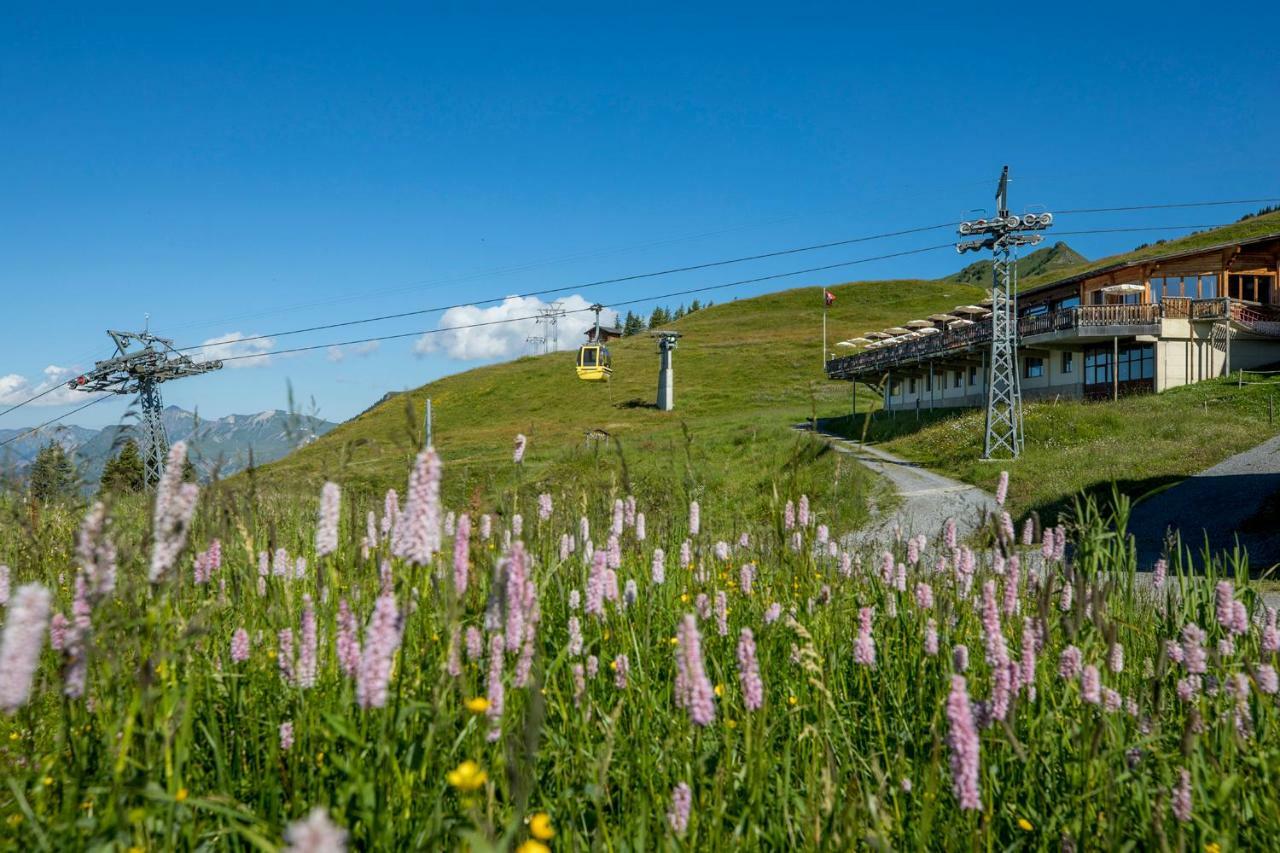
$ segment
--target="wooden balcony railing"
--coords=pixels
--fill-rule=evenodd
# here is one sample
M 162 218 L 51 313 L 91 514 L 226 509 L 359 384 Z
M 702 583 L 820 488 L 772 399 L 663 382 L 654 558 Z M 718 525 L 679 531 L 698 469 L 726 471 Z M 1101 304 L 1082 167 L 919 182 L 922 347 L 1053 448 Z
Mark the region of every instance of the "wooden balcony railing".
M 1187 297 L 1165 297 L 1162 303 L 1162 313 L 1163 317 L 1173 319 L 1189 319 L 1191 315 L 1191 307 L 1193 300 Z
M 1079 326 L 1104 326 L 1151 325 L 1159 322 L 1162 307 L 1158 304 L 1137 304 L 1135 305 L 1116 305 L 1088 306 L 1079 308 Z

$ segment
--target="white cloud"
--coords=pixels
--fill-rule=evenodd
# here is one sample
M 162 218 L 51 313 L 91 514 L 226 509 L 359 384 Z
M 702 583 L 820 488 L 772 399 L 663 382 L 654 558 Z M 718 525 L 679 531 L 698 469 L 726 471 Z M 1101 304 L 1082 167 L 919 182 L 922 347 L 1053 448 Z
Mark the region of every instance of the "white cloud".
M 443 352 L 452 359 L 472 360 L 510 358 L 530 351 L 525 339 L 530 336 L 547 336 L 549 348 L 554 348 L 551 326 L 537 321 L 539 310 L 551 305 L 535 297 L 509 296 L 501 304 L 485 308 L 471 305 L 449 309 L 441 317 L 438 325 L 443 331 L 424 335 L 415 341 L 414 352 L 420 354 Z M 594 314 L 586 310 L 592 303 L 577 294 L 556 300 L 567 314 L 559 317 L 556 328 L 559 350 L 574 349 L 583 343 L 586 330 L 594 324 Z M 612 323 L 614 311 L 606 310 L 601 317 L 602 323 Z M 457 328 L 477 324 L 490 324 L 469 328 Z
M 202 345 L 199 355 L 201 360 L 226 360 L 224 367 L 233 368 L 243 368 L 267 366 L 270 362 L 269 353 L 275 346 L 275 341 L 271 338 L 244 339 L 257 337 L 236 331 L 206 340 Z
M 327 358 L 330 362 L 339 363 L 349 356 L 354 357 L 366 357 L 377 351 L 381 344 L 376 340 L 363 343 L 340 346 L 330 346 L 327 351 Z
M 86 401 L 91 398 L 89 394 L 66 387 L 67 382 L 80 373 L 76 368 L 49 365 L 42 371 L 43 377 L 40 381 L 34 383 L 26 377 L 16 373 L 0 376 L 0 405 L 11 406 L 54 388 L 56 389 L 31 402 L 32 406 L 57 406 Z

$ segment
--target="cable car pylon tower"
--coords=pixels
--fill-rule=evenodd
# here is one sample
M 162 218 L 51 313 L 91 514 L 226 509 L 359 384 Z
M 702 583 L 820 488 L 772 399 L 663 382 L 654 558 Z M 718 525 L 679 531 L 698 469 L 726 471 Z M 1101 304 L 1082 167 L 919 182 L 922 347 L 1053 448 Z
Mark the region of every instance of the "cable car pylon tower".
M 997 212 L 995 218 L 961 221 L 957 232 L 963 237 L 981 236 L 977 239 L 959 241 L 956 247 L 959 253 L 989 249 L 993 252 L 992 323 L 992 339 L 989 366 L 983 459 L 991 460 L 1003 451 L 1013 458 L 1020 456 L 1023 445 L 1023 425 L 1018 360 L 1016 249 L 1021 246 L 1038 244 L 1043 239 L 1042 235 L 1028 232 L 1043 230 L 1053 223 L 1052 213 L 1029 213 L 1019 216 L 1009 214 L 1007 199 L 1009 171 L 1007 164 L 1003 169 L 996 194 Z
M 164 382 L 221 369 L 224 364 L 218 360 L 197 362 L 175 349 L 172 340 L 152 335 L 149 331 L 131 332 L 107 330 L 116 347 L 115 356 L 95 363 L 93 370 L 66 383 L 73 390 L 122 394 L 136 394 L 140 410 L 139 425 L 147 488 L 152 488 L 162 475 L 169 447 L 162 418 L 163 406 L 159 385 Z M 136 343 L 140 348 L 130 349 Z

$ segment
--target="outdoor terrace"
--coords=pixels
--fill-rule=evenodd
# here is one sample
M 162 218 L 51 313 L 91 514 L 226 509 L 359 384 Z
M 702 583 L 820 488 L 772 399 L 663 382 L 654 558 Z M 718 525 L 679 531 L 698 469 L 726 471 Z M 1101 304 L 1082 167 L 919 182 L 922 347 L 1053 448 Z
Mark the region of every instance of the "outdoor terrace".
M 1028 344 L 1045 344 L 1064 339 L 1084 340 L 1139 335 L 1159 335 L 1162 319 L 1207 321 L 1228 319 L 1263 334 L 1280 334 L 1280 310 L 1246 304 L 1227 298 L 1202 299 L 1166 298 L 1161 303 L 1079 306 L 1018 318 L 1017 329 L 1020 342 Z M 899 342 L 885 343 L 854 354 L 826 361 L 826 372 L 829 379 L 851 379 L 879 375 L 895 368 L 972 352 L 991 342 L 992 328 L 989 317 L 969 324 L 942 329 L 933 334 L 905 337 Z

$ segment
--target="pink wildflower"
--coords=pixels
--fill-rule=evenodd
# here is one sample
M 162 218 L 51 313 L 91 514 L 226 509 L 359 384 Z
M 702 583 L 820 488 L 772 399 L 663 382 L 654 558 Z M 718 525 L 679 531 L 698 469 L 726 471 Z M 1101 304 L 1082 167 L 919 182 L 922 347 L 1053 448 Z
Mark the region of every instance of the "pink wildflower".
M 336 654 L 340 669 L 349 677 L 355 678 L 359 668 L 361 653 L 357 622 L 345 598 L 341 598 L 338 605 L 336 638 L 335 636 Z
M 282 853 L 343 853 L 347 846 L 347 832 L 330 820 L 325 809 L 317 805 L 304 820 L 296 821 L 288 825 L 283 837 L 288 845 Z
M 1167 580 L 1167 562 L 1162 558 L 1156 561 L 1153 571 L 1153 587 L 1157 590 L 1162 589 Z
M 27 703 L 35 673 L 38 666 L 49 614 L 51 596 L 46 588 L 35 582 L 18 588 L 9 606 L 0 646 L 0 709 L 11 715 Z
M 1179 769 L 1178 784 L 1172 789 L 1172 809 L 1177 820 L 1184 823 L 1190 821 L 1192 814 L 1192 794 L 1191 779 L 1189 771 L 1185 769 Z
M 1100 675 L 1096 666 L 1086 664 L 1081 673 L 1081 688 L 1083 701 L 1089 704 L 1099 704 L 1101 700 L 1101 693 Z
M 678 630 L 677 659 L 677 703 L 688 710 L 692 723 L 701 726 L 711 725 L 715 717 L 714 692 L 705 671 L 701 648 L 701 637 L 697 627 L 697 620 L 693 614 L 686 614 Z
M 471 524 L 469 516 L 465 512 L 457 518 L 454 546 L 453 564 L 454 570 L 453 574 L 455 593 L 460 597 L 465 595 L 469 581 L 469 563 Z
M 930 618 L 926 625 L 924 637 L 924 650 L 927 655 L 936 656 L 939 650 L 939 641 L 936 621 Z
M 700 533 L 700 507 L 698 501 L 690 501 L 689 512 L 689 535 L 695 537 Z
M 965 678 L 959 675 L 953 675 L 950 695 L 947 702 L 947 715 L 950 728 L 948 742 L 950 748 L 953 791 L 962 810 L 980 810 L 979 779 L 980 746 L 978 732 L 974 721 Z
M 249 659 L 250 651 L 250 639 L 247 631 L 242 626 L 234 632 L 231 644 L 230 654 L 233 663 L 241 663 Z
M 366 629 L 357 678 L 356 691 L 357 701 L 362 709 L 385 707 L 388 697 L 393 658 L 401 642 L 401 626 L 393 593 L 387 589 L 378 598 Z
M 440 500 L 441 462 L 434 449 L 430 447 L 418 455 L 409 480 L 408 495 L 403 513 L 397 524 L 392 543 L 392 553 L 416 565 L 426 565 L 440 548 L 442 536 L 441 527 L 442 510 Z
M 651 580 L 656 585 L 660 585 L 664 583 L 665 579 L 665 554 L 662 548 L 655 548 L 653 554 L 651 568 Z
M 1003 506 L 1006 500 L 1009 482 L 1009 475 L 1008 471 L 1001 471 L 999 477 L 995 494 L 995 498 L 997 506 Z
M 671 806 L 667 814 L 668 822 L 673 832 L 678 836 L 682 836 L 687 831 L 692 801 L 692 793 L 688 783 L 682 782 L 674 787 L 671 797 Z
M 862 607 L 859 611 L 859 631 L 854 643 L 853 659 L 856 664 L 866 666 L 874 666 L 876 658 L 875 644 L 872 635 L 872 624 L 873 614 L 870 607 Z
M 170 449 L 166 462 L 166 466 L 157 487 L 153 524 L 153 545 L 148 578 L 152 584 L 162 581 L 174 564 L 179 554 L 185 546 L 191 520 L 195 509 L 199 488 L 196 484 L 183 482 L 182 477 L 186 454 L 186 444 L 177 441 Z
M 1071 680 L 1076 678 L 1080 675 L 1082 668 L 1082 651 L 1074 645 L 1069 645 L 1060 653 L 1058 672 L 1060 677 L 1064 680 Z
M 513 456 L 513 463 L 518 465 L 522 463 L 527 445 L 527 438 L 522 434 L 517 434 L 514 439 Z
M 749 711 L 757 710 L 763 706 L 763 685 L 760 675 L 753 632 L 748 628 L 743 628 L 740 633 L 737 655 L 739 674 L 745 708 Z
M 283 721 L 279 727 L 279 740 L 281 750 L 286 752 L 290 751 L 294 743 L 294 733 L 292 721 Z
M 956 644 L 952 650 L 953 667 L 957 672 L 962 673 L 967 671 L 969 664 L 969 651 L 967 646 L 963 644 Z
M 340 512 L 340 488 L 336 483 L 326 482 L 322 488 L 315 539 L 316 556 L 320 557 L 336 552 L 338 545 L 338 528 Z

